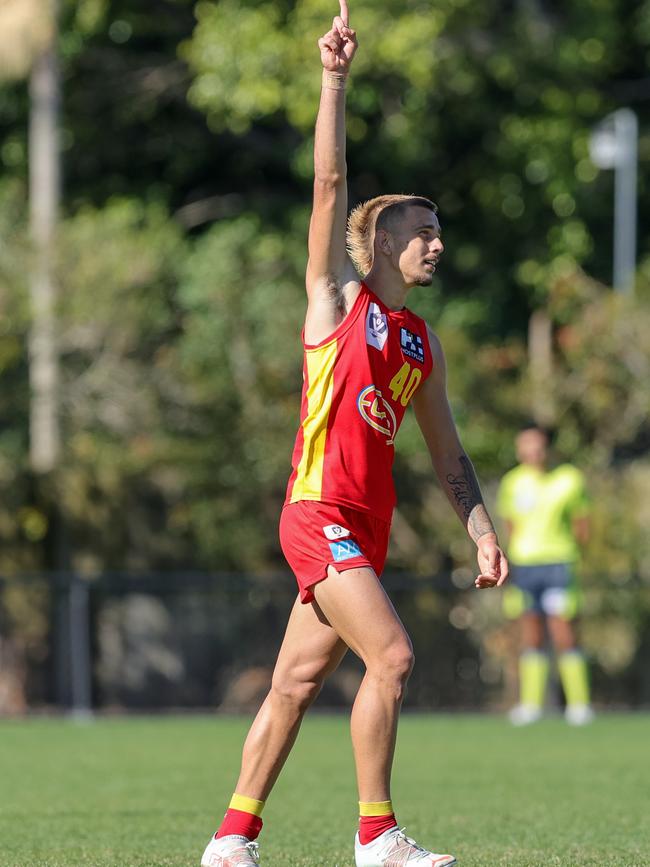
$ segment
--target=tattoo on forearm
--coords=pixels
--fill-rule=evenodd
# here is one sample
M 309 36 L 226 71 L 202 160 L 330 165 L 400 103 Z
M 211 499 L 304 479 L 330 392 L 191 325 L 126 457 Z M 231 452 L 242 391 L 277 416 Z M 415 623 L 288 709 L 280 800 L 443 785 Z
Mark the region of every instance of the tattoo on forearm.
M 448 474 L 446 478 L 450 493 L 458 507 L 458 510 L 466 524 L 469 535 L 476 542 L 479 538 L 487 533 L 495 531 L 484 504 L 474 469 L 467 455 L 461 455 L 458 459 L 462 469 L 460 475 Z
M 479 538 L 489 533 L 494 533 L 495 529 L 484 505 L 479 503 L 472 511 L 469 518 L 467 526 L 468 532 L 473 541 L 477 542 Z
M 469 460 L 465 455 L 460 455 L 459 460 L 463 471 L 461 475 L 448 474 L 446 478 L 455 499 L 462 511 L 464 519 L 468 520 L 475 505 L 482 502 L 481 495 L 473 468 Z

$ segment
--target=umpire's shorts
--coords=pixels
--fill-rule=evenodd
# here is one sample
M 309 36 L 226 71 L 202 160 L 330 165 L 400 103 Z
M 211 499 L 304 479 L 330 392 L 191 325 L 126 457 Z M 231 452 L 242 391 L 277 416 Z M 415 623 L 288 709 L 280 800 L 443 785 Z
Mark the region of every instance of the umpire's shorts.
M 510 579 L 505 591 L 503 607 L 505 616 L 514 619 L 528 612 L 556 616 L 570 621 L 576 616 L 579 606 L 579 592 L 577 587 L 574 566 L 570 563 L 550 563 L 552 564 L 525 566 L 511 565 Z

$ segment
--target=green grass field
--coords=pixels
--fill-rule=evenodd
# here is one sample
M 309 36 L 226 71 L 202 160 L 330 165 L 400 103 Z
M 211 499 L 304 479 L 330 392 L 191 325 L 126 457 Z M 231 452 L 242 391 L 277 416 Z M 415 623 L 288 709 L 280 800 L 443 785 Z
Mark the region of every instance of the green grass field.
M 606 715 L 584 730 L 569 729 L 559 718 L 525 729 L 513 729 L 503 720 L 492 716 L 405 716 L 401 723 L 393 790 L 398 819 L 412 836 L 440 851 L 454 851 L 462 867 L 556 865 L 566 867 L 650 865 L 650 717 Z M 87 724 L 48 719 L 0 722 L 0 867 L 168 867 L 198 867 L 200 855 L 231 794 L 248 720 L 229 718 L 108 718 Z M 260 840 L 263 866 L 318 865 L 353 867 L 352 840 L 356 825 L 356 795 L 346 716 L 315 716 L 307 719 L 293 753 L 265 811 L 265 829 Z

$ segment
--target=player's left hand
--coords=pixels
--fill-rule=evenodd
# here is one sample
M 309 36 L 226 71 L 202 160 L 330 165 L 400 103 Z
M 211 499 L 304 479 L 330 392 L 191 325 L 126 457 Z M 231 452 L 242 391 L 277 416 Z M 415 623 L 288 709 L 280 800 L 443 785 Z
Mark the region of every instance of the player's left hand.
M 322 37 L 318 42 L 321 55 L 321 59 L 324 69 L 331 72 L 348 73 L 358 46 L 356 32 L 349 27 L 349 16 L 347 0 L 339 0 L 340 10 L 340 15 L 334 17 L 331 30 Z
M 503 585 L 507 579 L 509 570 L 507 558 L 499 546 L 496 535 L 491 532 L 480 537 L 477 542 L 477 555 L 479 570 L 479 574 L 474 583 L 478 590 Z

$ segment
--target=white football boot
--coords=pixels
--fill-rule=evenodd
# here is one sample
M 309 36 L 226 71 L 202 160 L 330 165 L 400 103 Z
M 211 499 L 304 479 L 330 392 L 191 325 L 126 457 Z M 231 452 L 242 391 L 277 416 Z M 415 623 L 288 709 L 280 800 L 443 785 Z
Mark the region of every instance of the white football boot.
M 524 704 L 520 704 L 512 708 L 509 714 L 509 719 L 512 725 L 519 726 L 526 726 L 537 722 L 542 719 L 543 713 L 541 708 L 533 705 Z
M 590 724 L 594 719 L 595 715 L 592 709 L 589 705 L 579 704 L 574 704 L 572 705 L 567 705 L 565 709 L 565 719 L 568 724 L 574 726 L 582 726 Z
M 201 867 L 256 867 L 259 863 L 259 855 L 258 844 L 243 836 L 235 835 L 228 835 L 217 839 L 213 837 L 206 848 L 201 860 Z
M 448 867 L 457 863 L 453 855 L 433 853 L 421 847 L 413 840 L 405 835 L 396 825 L 366 845 L 360 844 L 358 832 L 355 838 L 355 855 L 356 867 L 408 867 Z

